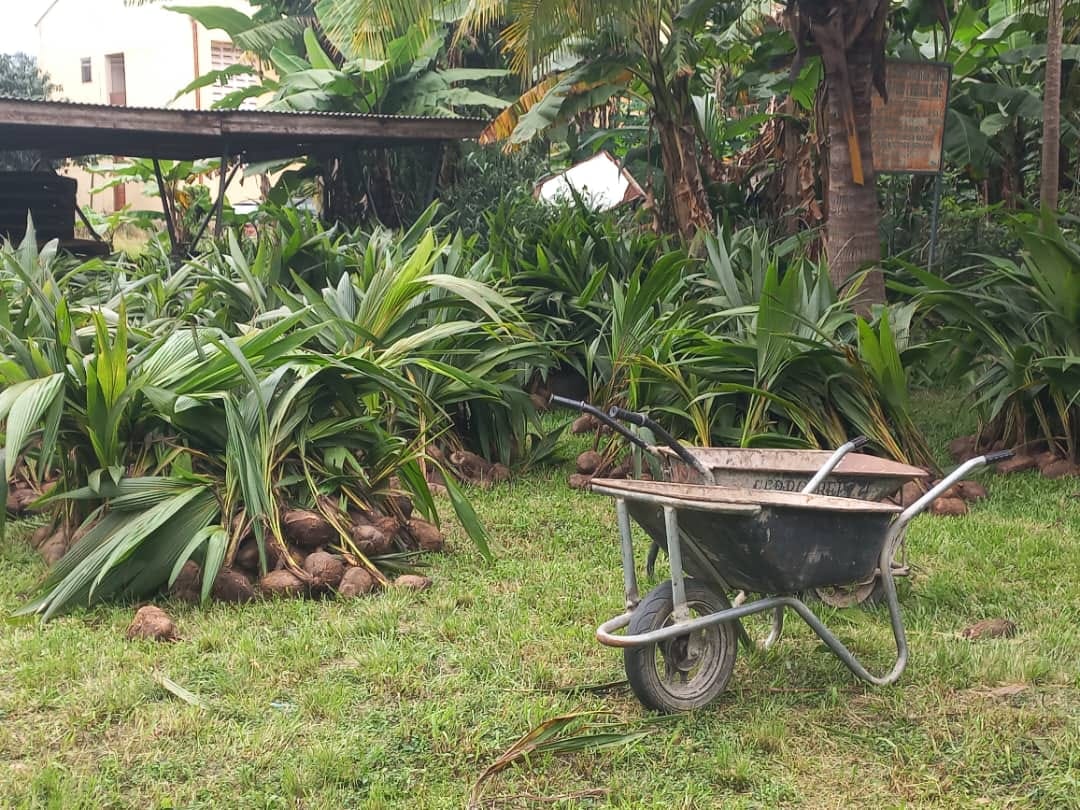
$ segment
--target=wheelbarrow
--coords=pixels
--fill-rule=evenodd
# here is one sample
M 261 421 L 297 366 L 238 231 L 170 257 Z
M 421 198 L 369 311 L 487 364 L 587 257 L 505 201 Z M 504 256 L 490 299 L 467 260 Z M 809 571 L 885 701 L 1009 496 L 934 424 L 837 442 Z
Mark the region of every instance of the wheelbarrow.
M 802 449 L 702 448 L 684 446 L 647 415 L 615 407 L 606 413 L 584 402 L 553 396 L 552 403 L 590 414 L 659 461 L 665 480 L 679 483 L 708 484 L 759 490 L 818 493 L 832 496 L 877 501 L 892 497 L 909 481 L 928 477 L 928 473 L 920 468 L 856 452 L 869 441 L 860 436 L 831 451 Z M 844 607 L 882 600 L 883 594 L 880 576 L 876 572 L 866 580 L 844 588 L 828 587 L 815 589 L 811 592 L 814 597 L 834 607 Z M 894 576 L 906 576 L 909 572 L 903 534 L 896 539 L 892 563 Z M 648 530 L 654 541 L 647 563 L 647 572 L 652 575 L 657 553 L 663 544 L 663 528 L 662 524 Z M 648 429 L 664 444 L 650 445 L 624 427 L 620 420 Z
M 592 492 L 614 497 L 621 544 L 626 612 L 601 624 L 595 633 L 600 643 L 624 649 L 624 665 L 632 690 L 644 706 L 662 712 L 685 711 L 704 706 L 725 690 L 733 672 L 739 637 L 746 637 L 739 620 L 754 614 L 771 613 L 771 630 L 761 646 L 771 648 L 781 637 L 786 609 L 794 610 L 857 677 L 875 685 L 893 684 L 905 669 L 909 654 L 891 563 L 894 543 L 910 522 L 946 490 L 977 467 L 1012 457 L 1011 449 L 974 458 L 962 464 L 907 509 L 887 503 L 820 495 L 653 481 L 593 479 Z M 875 570 L 879 570 L 896 648 L 893 669 L 879 676 L 870 673 L 798 595 L 810 589 L 846 586 L 866 580 Z M 631 518 L 653 534 L 662 525 L 672 577 L 639 599 L 631 526 Z

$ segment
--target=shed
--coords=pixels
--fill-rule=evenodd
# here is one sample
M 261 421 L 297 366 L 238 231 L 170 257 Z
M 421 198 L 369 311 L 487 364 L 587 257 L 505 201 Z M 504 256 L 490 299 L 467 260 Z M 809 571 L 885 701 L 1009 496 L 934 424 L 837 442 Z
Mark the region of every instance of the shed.
M 378 147 L 475 139 L 488 122 L 479 118 L 441 118 L 353 113 L 170 109 L 123 107 L 52 101 L 25 100 L 0 97 L 0 151 L 34 150 L 49 158 L 68 158 L 100 154 L 154 159 L 155 165 L 163 159 L 221 158 L 222 170 L 215 210 L 219 215 L 229 180 L 242 163 L 313 156 L 332 157 L 354 147 Z M 165 205 L 165 217 L 174 251 L 179 251 L 172 214 Z M 11 225 L 0 221 L 0 232 Z M 232 174 L 225 168 L 234 163 Z

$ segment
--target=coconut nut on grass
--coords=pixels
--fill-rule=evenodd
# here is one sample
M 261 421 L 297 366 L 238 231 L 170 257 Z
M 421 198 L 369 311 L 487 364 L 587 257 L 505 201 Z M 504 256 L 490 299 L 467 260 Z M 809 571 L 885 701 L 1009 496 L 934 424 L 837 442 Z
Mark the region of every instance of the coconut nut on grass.
M 152 605 L 140 607 L 126 633 L 128 639 L 145 639 L 157 641 L 176 641 L 179 637 L 175 623 L 162 609 Z

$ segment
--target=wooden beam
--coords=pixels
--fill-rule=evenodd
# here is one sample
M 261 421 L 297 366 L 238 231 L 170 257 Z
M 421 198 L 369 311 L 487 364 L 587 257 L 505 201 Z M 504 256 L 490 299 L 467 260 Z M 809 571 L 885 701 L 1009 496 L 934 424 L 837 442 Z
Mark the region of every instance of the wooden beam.
M 305 154 L 318 147 L 350 145 L 365 146 L 475 139 L 488 122 L 477 118 L 430 118 L 316 113 L 306 114 L 254 111 L 208 111 L 129 108 L 65 103 L 0 99 L 0 150 L 38 149 L 60 157 L 108 153 L 137 157 L 186 158 L 219 156 L 226 141 L 237 151 L 292 157 Z

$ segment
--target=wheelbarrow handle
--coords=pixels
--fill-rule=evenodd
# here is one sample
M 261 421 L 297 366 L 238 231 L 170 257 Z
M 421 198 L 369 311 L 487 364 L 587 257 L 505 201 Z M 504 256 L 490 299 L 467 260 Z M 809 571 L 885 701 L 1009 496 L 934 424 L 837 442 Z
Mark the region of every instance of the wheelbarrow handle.
M 896 522 L 896 527 L 901 527 L 923 511 L 935 500 L 969 472 L 977 467 L 1005 460 L 1013 456 L 1015 451 L 1010 449 L 994 452 L 972 458 L 960 465 L 947 475 L 935 486 L 901 513 Z
M 575 400 L 551 394 L 549 401 L 550 403 L 582 412 L 591 415 L 635 445 L 645 451 L 655 455 L 655 450 L 642 439 L 627 429 L 601 410 L 584 401 Z
M 692 454 L 673 436 L 660 425 L 645 414 L 627 410 L 614 405 L 609 411 L 610 417 L 631 423 L 649 429 L 667 445 L 681 460 L 702 475 L 705 481 L 713 483 L 714 479 L 711 471 L 696 457 Z
M 870 440 L 865 436 L 858 436 L 838 447 L 807 483 L 801 491 L 805 494 L 811 494 L 815 492 L 826 477 L 830 475 L 847 454 L 866 445 Z

